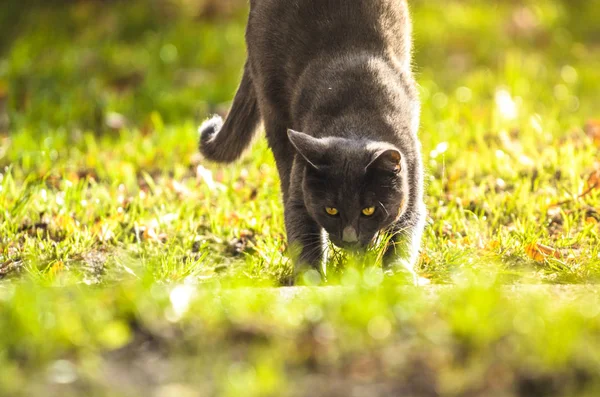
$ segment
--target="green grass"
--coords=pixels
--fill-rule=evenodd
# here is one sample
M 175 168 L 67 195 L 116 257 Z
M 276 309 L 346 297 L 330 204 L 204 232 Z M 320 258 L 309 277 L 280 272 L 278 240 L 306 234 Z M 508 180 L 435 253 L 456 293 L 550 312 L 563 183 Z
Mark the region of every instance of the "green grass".
M 427 170 L 427 204 L 430 214 L 418 273 L 433 285 L 419 290 L 383 277 L 374 260 L 357 262 L 335 252 L 323 287 L 308 275 L 304 283 L 314 286 L 298 291 L 268 289 L 292 271 L 286 256 L 282 209 L 274 160 L 261 139 L 240 163 L 225 168 L 206 163 L 197 154 L 197 125 L 212 112 L 225 113 L 237 85 L 244 58 L 245 1 L 232 1 L 227 13 L 208 16 L 184 1 L 80 2 L 52 8 L 39 3 L 27 10 L 11 0 L 0 8 L 0 70 L 0 369 L 0 395 L 122 396 L 291 395 L 594 396 L 600 387 L 600 322 L 596 283 L 600 276 L 600 48 L 599 1 L 522 1 L 494 3 L 473 0 L 443 2 L 413 1 L 415 64 L 423 103 L 421 137 Z

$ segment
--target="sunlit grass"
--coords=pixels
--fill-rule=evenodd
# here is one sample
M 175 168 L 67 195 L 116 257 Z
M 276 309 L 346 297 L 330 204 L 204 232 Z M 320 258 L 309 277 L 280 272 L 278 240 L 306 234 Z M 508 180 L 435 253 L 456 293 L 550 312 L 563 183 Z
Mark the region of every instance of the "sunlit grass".
M 2 23 L 0 74 L 0 336 L 0 395 L 180 395 L 360 395 L 418 395 L 595 396 L 599 385 L 597 282 L 600 271 L 600 192 L 599 49 L 597 37 L 598 2 L 527 1 L 492 4 L 476 0 L 443 4 L 414 0 L 415 64 L 423 104 L 421 137 L 426 168 L 428 221 L 418 273 L 432 285 L 421 289 L 406 286 L 406 278 L 385 276 L 380 267 L 382 247 L 375 247 L 361 259 L 332 248 L 325 281 L 309 272 L 298 289 L 271 289 L 290 274 L 276 167 L 262 138 L 241 162 L 231 166 L 208 164 L 197 155 L 197 124 L 213 112 L 225 112 L 237 84 L 244 57 L 243 36 L 245 9 L 214 21 L 140 2 L 95 4 L 87 1 L 22 15 L 19 31 Z

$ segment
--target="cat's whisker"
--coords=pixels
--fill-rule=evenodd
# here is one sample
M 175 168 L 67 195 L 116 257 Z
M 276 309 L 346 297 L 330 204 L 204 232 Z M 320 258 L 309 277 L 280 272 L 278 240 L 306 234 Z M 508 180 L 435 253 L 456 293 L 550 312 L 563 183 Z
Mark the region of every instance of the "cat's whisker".
M 382 201 L 378 201 L 378 205 L 379 204 L 386 214 L 386 216 L 390 217 L 389 216 L 389 213 L 385 207 L 381 202 Z

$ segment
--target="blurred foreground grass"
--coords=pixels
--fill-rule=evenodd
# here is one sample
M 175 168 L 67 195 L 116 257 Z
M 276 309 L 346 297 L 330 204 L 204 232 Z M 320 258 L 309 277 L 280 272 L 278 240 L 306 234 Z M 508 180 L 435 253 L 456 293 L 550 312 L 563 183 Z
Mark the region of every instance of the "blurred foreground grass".
M 272 158 L 262 140 L 239 165 L 219 168 L 196 156 L 196 125 L 211 112 L 226 112 L 244 60 L 245 2 L 171 1 L 31 3 L 29 8 L 11 0 L 0 5 L 0 273 L 0 395 L 122 396 L 269 395 L 591 396 L 599 393 L 600 320 L 596 287 L 576 284 L 597 282 L 600 271 L 600 78 L 600 3 L 596 1 L 516 1 L 493 4 L 484 1 L 412 2 L 415 30 L 416 64 L 423 102 L 421 134 L 428 171 L 428 202 L 430 217 L 419 273 L 434 285 L 420 290 L 383 279 L 377 267 L 351 264 L 340 255 L 332 257 L 327 286 L 295 290 L 249 289 L 274 285 L 289 272 L 277 178 Z

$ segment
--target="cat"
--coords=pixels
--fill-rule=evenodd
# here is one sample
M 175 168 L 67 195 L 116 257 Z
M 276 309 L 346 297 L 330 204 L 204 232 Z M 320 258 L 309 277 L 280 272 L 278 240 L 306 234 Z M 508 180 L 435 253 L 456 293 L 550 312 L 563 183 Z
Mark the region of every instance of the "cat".
M 389 272 L 404 271 L 416 280 L 414 268 L 418 259 L 426 214 L 423 198 L 423 169 L 418 135 L 420 104 L 411 66 L 411 23 L 406 0 L 250 0 L 250 10 L 246 32 L 247 56 L 242 79 L 225 122 L 217 115 L 200 126 L 200 151 L 207 160 L 224 163 L 234 162 L 249 147 L 262 121 L 270 149 L 273 153 L 280 178 L 289 251 L 293 257 L 296 276 L 309 267 L 318 269 L 324 259 L 323 230 L 336 247 L 361 250 L 373 242 L 381 232 L 388 232 L 392 236 L 384 255 L 384 267 Z

